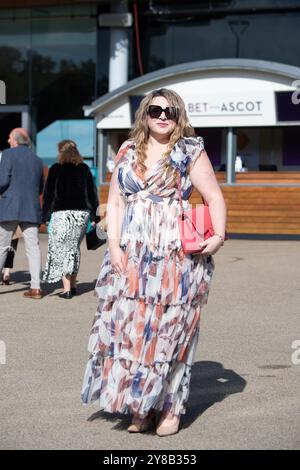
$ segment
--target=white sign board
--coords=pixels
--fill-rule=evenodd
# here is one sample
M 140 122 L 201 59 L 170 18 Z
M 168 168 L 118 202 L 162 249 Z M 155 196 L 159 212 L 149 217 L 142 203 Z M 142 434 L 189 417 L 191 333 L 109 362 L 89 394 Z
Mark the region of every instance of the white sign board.
M 181 95 L 186 105 L 186 109 L 190 122 L 193 127 L 226 127 L 271 126 L 276 125 L 275 94 L 273 90 L 258 91 L 254 90 L 250 92 L 234 92 L 232 91 L 220 93 L 202 93 L 195 92 L 186 96 L 182 93 Z M 128 129 L 132 126 L 130 114 L 130 104 L 128 100 L 113 109 L 102 110 L 97 116 L 98 120 L 97 127 L 104 129 Z
M 275 99 L 273 90 L 265 90 L 262 92 L 254 90 L 251 92 L 238 92 L 208 93 L 194 93 L 188 96 L 183 96 L 186 106 L 189 119 L 193 127 L 216 127 L 271 126 L 276 124 Z
M 103 111 L 97 115 L 97 128 L 104 129 L 129 129 L 131 126 L 130 109 L 130 105 L 129 101 L 127 101 L 112 109 L 103 110 Z

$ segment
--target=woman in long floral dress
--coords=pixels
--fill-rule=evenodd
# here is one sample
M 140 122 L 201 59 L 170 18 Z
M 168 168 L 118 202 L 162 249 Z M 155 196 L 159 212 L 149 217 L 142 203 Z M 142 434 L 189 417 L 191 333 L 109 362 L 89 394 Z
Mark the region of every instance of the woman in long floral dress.
M 149 94 L 141 102 L 129 140 L 124 142 L 118 153 L 109 191 L 107 217 L 109 247 L 105 253 L 96 287 L 99 304 L 92 328 L 89 344 L 90 358 L 87 365 L 82 390 L 82 403 L 97 402 L 102 410 L 109 412 L 132 413 L 133 419 L 128 431 L 133 432 L 147 431 L 154 422 L 153 417 L 161 413 L 156 432 L 160 437 L 176 433 L 179 429 L 180 415 L 185 413 L 189 392 L 191 369 L 198 340 L 201 308 L 207 303 L 210 284 L 215 266 L 212 255 L 224 244 L 226 209 L 224 199 L 205 149 L 203 139 L 196 136 L 187 118 L 184 103 L 178 94 L 168 89 L 160 89 Z M 177 219 L 181 212 L 177 179 L 178 171 L 181 178 L 181 188 L 184 210 L 190 207 L 188 200 L 194 186 L 200 192 L 209 205 L 215 235 L 203 242 L 201 254 L 193 255 L 184 253 L 181 244 Z

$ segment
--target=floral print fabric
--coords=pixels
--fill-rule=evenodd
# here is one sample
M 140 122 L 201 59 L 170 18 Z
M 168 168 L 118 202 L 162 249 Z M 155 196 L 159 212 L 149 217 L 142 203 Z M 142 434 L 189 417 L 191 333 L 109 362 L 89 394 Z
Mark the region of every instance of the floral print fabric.
M 119 279 L 113 272 L 108 248 L 105 253 L 96 287 L 99 303 L 91 332 L 88 350 L 91 355 L 87 365 L 82 392 L 82 403 L 97 402 L 101 409 L 109 412 L 134 413 L 143 417 L 153 408 L 157 410 L 168 410 L 178 415 L 184 413 L 189 391 L 191 368 L 198 340 L 201 307 L 207 303 L 210 284 L 214 269 L 214 261 L 212 255 L 185 255 L 182 250 L 177 221 L 180 209 L 177 181 L 173 171 L 180 170 L 183 204 L 185 209 L 189 208 L 188 199 L 193 189 L 189 176 L 190 167 L 204 148 L 203 138 L 185 138 L 177 142 L 168 159 L 161 158 L 146 177 L 140 173 L 136 164 L 135 143 L 129 140 L 122 145 L 117 157 L 117 168 L 120 193 L 126 204 L 122 226 L 120 244 L 125 256 L 126 271 Z
M 81 254 L 80 251 L 80 244 L 85 234 L 90 213 L 88 211 L 76 210 L 54 211 L 51 218 L 51 230 L 48 239 L 48 249 L 46 265 L 42 278 L 43 282 L 51 283 L 55 283 L 62 279 L 63 276 L 77 274 L 79 270 Z

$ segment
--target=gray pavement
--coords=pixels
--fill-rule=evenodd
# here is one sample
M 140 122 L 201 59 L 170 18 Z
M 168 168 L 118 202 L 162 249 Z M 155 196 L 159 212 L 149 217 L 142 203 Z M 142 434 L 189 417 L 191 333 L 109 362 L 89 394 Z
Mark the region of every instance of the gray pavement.
M 90 329 L 97 303 L 93 290 L 104 249 L 89 253 L 82 245 L 82 262 L 79 277 L 79 296 L 69 301 L 57 298 L 57 293 L 61 291 L 59 284 L 47 289 L 48 296 L 41 300 L 23 299 L 22 295 L 28 284 L 27 264 L 22 243 L 19 247 L 13 278 L 16 282 L 10 286 L 0 286 L 0 345 L 6 344 L 6 364 L 0 364 L 0 449 L 145 449 L 149 450 L 160 449 L 300 449 L 300 423 L 299 402 L 300 366 L 292 362 L 292 343 L 300 338 L 300 243 L 296 241 L 264 241 L 228 240 L 224 248 L 215 255 L 216 268 L 207 305 L 203 308 L 201 335 L 193 375 L 189 408 L 182 422 L 184 427 L 176 436 L 160 438 L 153 434 L 131 435 L 126 432 L 128 419 L 100 413 L 96 406 L 83 407 L 80 403 L 80 393 L 83 375 L 88 355 L 86 348 Z M 46 235 L 41 236 L 44 263 L 47 245 Z

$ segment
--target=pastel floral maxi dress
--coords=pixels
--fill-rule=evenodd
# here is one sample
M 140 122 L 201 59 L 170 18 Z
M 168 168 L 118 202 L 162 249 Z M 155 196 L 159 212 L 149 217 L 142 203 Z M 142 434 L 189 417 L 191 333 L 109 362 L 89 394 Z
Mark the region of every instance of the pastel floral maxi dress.
M 200 308 L 207 303 L 210 282 L 214 271 L 214 260 L 210 254 L 187 255 L 183 253 L 179 236 L 177 217 L 180 213 L 178 190 L 174 170 L 180 171 L 182 196 L 185 210 L 189 208 L 188 199 L 193 189 L 188 172 L 190 164 L 198 158 L 204 148 L 203 138 L 180 138 L 168 158 L 160 159 L 146 178 L 138 171 L 134 141 L 128 140 L 121 147 L 117 157 L 118 179 L 120 192 L 126 203 L 121 232 L 120 246 L 125 254 L 126 272 L 118 279 L 111 267 L 109 248 L 106 250 L 96 286 L 99 302 L 91 332 L 88 349 L 91 355 L 86 368 L 82 391 L 82 404 L 96 402 L 105 412 L 136 413 L 142 418 L 152 409 L 169 411 L 177 415 L 184 413 L 189 393 L 191 370 L 199 334 Z

